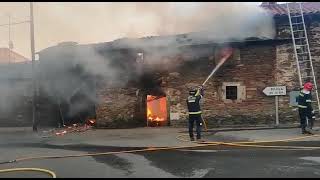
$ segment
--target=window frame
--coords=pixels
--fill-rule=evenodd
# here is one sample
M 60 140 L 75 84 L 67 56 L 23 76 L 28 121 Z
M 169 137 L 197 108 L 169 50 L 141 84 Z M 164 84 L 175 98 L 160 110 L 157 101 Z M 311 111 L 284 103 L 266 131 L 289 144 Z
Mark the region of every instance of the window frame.
M 226 88 L 226 96 L 225 94 L 226 99 L 231 100 L 238 100 L 238 86 L 233 86 L 227 85 Z
M 242 82 L 223 82 L 222 85 L 222 100 L 226 103 L 230 103 L 241 102 L 246 99 L 246 88 L 243 84 Z M 226 87 L 228 86 L 237 86 L 237 99 L 231 100 L 233 99 L 227 99 L 226 96 Z

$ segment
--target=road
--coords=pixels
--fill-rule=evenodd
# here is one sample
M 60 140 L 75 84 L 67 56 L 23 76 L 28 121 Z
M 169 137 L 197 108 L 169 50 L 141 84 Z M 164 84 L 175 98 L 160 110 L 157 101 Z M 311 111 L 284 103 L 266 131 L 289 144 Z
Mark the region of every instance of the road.
M 88 157 L 82 157 L 59 159 L 45 159 L 25 161 L 11 164 L 4 164 L 0 165 L 0 169 L 22 167 L 34 167 L 48 169 L 54 171 L 59 178 L 105 177 L 109 178 L 113 177 L 120 178 L 144 178 L 148 177 L 157 178 L 164 178 L 169 177 L 178 178 L 201 177 L 205 178 L 224 177 L 239 178 L 245 177 L 270 178 L 279 177 L 283 178 L 312 177 L 320 177 L 320 150 L 293 150 L 281 149 L 241 148 L 217 146 L 165 151 L 130 153 L 111 155 Z M 32 139 L 26 139 L 25 137 L 9 139 L 12 135 L 2 136 L 0 144 L 1 161 L 21 157 L 39 155 L 60 155 L 98 152 L 117 151 L 135 149 L 140 149 L 145 147 L 118 147 L 102 145 L 74 144 L 52 145 L 42 141 L 33 142 Z M 45 174 L 32 172 L 18 172 L 14 173 L 6 173 L 0 174 L 0 178 L 9 177 L 49 177 Z M 320 146 L 319 141 L 301 141 L 296 142 L 271 144 L 274 145 Z

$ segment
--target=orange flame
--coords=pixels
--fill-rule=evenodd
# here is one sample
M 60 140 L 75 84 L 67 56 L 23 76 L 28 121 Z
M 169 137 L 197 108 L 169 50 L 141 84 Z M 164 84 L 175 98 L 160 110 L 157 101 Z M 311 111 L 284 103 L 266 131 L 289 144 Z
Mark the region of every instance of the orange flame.
M 161 118 L 157 116 L 152 114 L 151 110 L 148 108 L 147 110 L 147 114 L 148 120 L 153 121 L 163 121 L 164 119 L 165 118 Z

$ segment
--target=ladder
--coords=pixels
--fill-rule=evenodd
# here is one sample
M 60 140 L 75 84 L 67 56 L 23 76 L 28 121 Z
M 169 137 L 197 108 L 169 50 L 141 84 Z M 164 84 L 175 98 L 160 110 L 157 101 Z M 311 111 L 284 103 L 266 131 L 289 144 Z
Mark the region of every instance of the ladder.
M 319 97 L 316 78 L 314 70 L 313 65 L 307 34 L 301 2 L 297 3 L 287 3 L 287 11 L 289 19 L 290 26 L 293 43 L 297 66 L 300 87 L 302 87 L 305 82 L 311 82 L 314 86 L 314 90 L 312 91 L 312 95 L 313 99 L 316 98 L 316 100 L 312 101 L 312 105 L 314 109 L 316 115 L 318 116 L 320 111 L 320 106 Z

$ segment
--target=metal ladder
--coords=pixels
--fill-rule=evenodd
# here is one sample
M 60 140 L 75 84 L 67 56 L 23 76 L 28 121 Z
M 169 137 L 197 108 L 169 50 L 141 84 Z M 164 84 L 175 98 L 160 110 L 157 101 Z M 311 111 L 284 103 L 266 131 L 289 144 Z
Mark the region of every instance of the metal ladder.
M 308 81 L 314 84 L 314 89 L 311 96 L 316 98 L 316 100 L 311 102 L 314 109 L 316 116 L 319 117 L 320 107 L 319 97 L 316 79 L 311 55 L 310 50 L 307 34 L 301 2 L 298 3 L 287 3 L 287 11 L 289 19 L 290 26 L 296 60 L 299 79 L 300 87 L 302 87 L 304 83 Z

